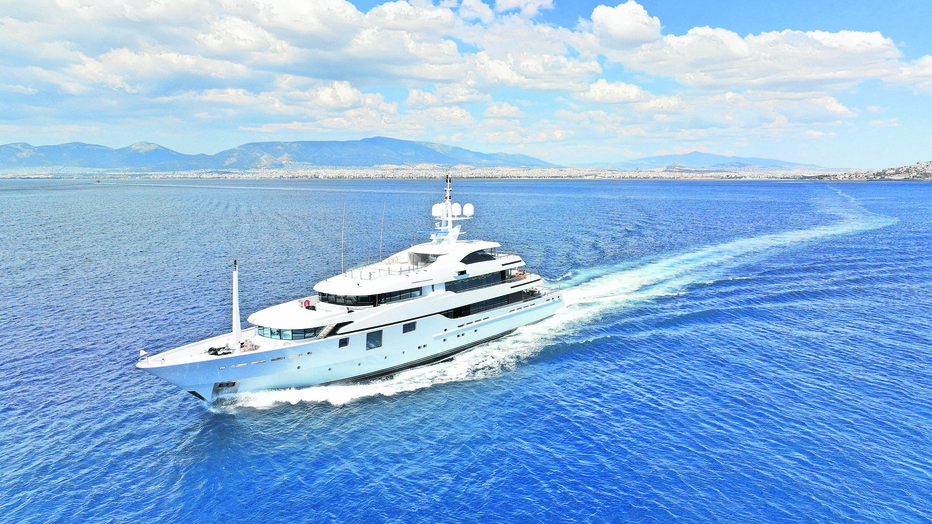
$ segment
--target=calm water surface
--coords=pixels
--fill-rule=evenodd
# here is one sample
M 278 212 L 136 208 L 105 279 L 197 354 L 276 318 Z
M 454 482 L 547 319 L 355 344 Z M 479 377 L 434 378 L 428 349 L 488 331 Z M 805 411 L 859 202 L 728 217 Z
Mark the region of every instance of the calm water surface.
M 76 181 L 0 180 L 0 344 L 0 522 L 291 522 L 298 521 L 489 522 L 927 522 L 932 520 L 932 249 L 932 185 L 919 183 L 568 181 L 455 180 L 455 200 L 477 206 L 466 237 L 498 240 L 566 295 L 568 306 L 554 317 L 449 361 L 370 384 L 259 393 L 212 407 L 134 367 L 139 349 L 155 352 L 229 330 L 231 260 L 239 259 L 241 308 L 244 314 L 306 294 L 314 283 L 341 270 L 340 234 L 345 209 L 346 267 L 403 249 L 427 237 L 430 205 L 443 195 L 438 181 Z

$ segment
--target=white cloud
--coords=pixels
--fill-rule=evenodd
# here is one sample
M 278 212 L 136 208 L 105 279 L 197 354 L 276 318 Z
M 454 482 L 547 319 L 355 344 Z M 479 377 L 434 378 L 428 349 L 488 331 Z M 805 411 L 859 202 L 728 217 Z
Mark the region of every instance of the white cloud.
M 900 65 L 898 73 L 893 78 L 889 79 L 892 83 L 904 84 L 913 86 L 918 91 L 928 93 L 932 93 L 932 56 L 926 55 L 918 59 L 907 64 Z
M 495 12 L 501 13 L 516 10 L 523 16 L 529 17 L 533 17 L 537 15 L 540 9 L 553 9 L 553 0 L 495 0 L 494 8 Z
M 98 59 L 86 57 L 82 63 L 69 66 L 66 70 L 77 82 L 104 85 L 110 88 L 135 93 L 156 91 L 159 85 L 179 76 L 196 76 L 228 79 L 248 76 L 249 70 L 245 65 L 223 60 L 216 60 L 196 55 L 181 53 L 168 49 L 146 49 L 139 51 L 123 48 L 106 52 Z
M 593 31 L 604 45 L 610 48 L 625 48 L 632 47 L 661 38 L 661 25 L 658 18 L 649 16 L 646 10 L 634 0 L 612 7 L 600 5 L 593 10 L 591 17 Z
M 406 104 L 412 107 L 420 107 L 435 106 L 445 104 L 455 104 L 473 102 L 482 102 L 490 100 L 491 96 L 486 93 L 483 93 L 470 86 L 462 84 L 445 84 L 440 86 L 433 92 L 429 92 L 418 89 L 412 89 L 409 92 Z
M 474 44 L 490 55 L 498 58 L 517 51 L 526 53 L 567 55 L 569 47 L 574 38 L 574 34 L 566 29 L 543 24 L 534 23 L 534 21 L 512 16 L 505 16 L 498 19 L 486 27 L 472 27 L 458 32 L 457 36 L 463 40 Z
M 0 90 L 9 92 L 13 93 L 29 95 L 34 95 L 38 93 L 37 89 L 33 87 L 29 87 L 21 85 L 13 84 L 0 84 Z
M 441 124 L 457 126 L 466 126 L 475 124 L 475 118 L 468 111 L 461 107 L 457 106 L 440 106 L 411 111 L 409 114 L 416 120 L 429 127 Z
M 419 89 L 411 89 L 406 102 L 410 107 L 422 107 L 439 105 L 441 101 L 440 97 L 435 93 L 423 91 Z
M 899 118 L 891 118 L 893 119 L 875 120 L 869 121 L 869 126 L 877 128 L 891 128 L 899 126 Z
M 361 106 L 374 106 L 379 104 L 383 101 L 381 95 L 369 94 L 365 94 L 352 86 L 349 82 L 343 81 L 335 81 L 329 85 L 318 88 L 309 93 L 310 102 L 325 108 L 332 109 L 344 109 L 353 108 Z
M 263 58 L 273 62 L 290 62 L 294 60 L 298 52 L 296 48 L 284 41 L 277 38 L 268 31 L 251 21 L 236 17 L 225 17 L 212 23 L 208 29 L 197 36 L 197 40 L 202 44 L 205 50 L 213 54 L 228 56 L 236 56 L 243 53 Z
M 484 84 L 493 86 L 498 85 L 539 90 L 577 90 L 582 87 L 581 82 L 587 77 L 602 70 L 596 61 L 582 62 L 559 55 L 545 55 L 526 53 L 510 54 L 500 59 L 494 58 L 483 51 L 469 57 L 467 61 L 469 80 L 476 85 Z
M 813 130 L 806 130 L 805 135 L 811 138 L 815 138 L 830 137 L 835 136 L 835 132 L 824 132 Z
M 742 37 L 731 31 L 699 26 L 680 36 L 670 35 L 632 50 L 607 52 L 606 56 L 634 70 L 653 75 L 673 78 L 685 85 L 699 87 L 756 87 L 777 86 L 804 89 L 814 84 L 845 87 L 870 78 L 883 78 L 898 70 L 897 61 L 899 53 L 892 41 L 879 34 L 847 31 L 837 33 L 792 31 L 772 32 Z
M 455 22 L 455 15 L 450 9 L 429 5 L 416 7 L 403 0 L 399 1 L 389 2 L 373 7 L 366 15 L 367 25 L 384 29 L 397 30 L 422 34 L 442 34 L 448 32 Z
M 648 95 L 638 86 L 621 82 L 615 82 L 609 83 L 604 79 L 600 79 L 596 82 L 588 86 L 588 90 L 577 95 L 577 98 L 590 102 L 603 103 L 623 103 L 638 102 L 644 100 Z
M 231 1 L 227 8 L 232 12 L 253 20 L 261 26 L 271 29 L 284 29 L 302 35 L 309 35 L 343 41 L 343 35 L 352 34 L 364 26 L 364 15 L 358 11 L 352 3 L 342 0 L 287 1 L 267 0 L 252 0 L 248 2 L 240 2 Z
M 637 105 L 638 110 L 646 112 L 669 113 L 686 111 L 687 107 L 683 100 L 678 96 L 669 96 L 663 95 L 661 96 L 651 96 L 648 100 L 641 102 Z
M 521 118 L 524 114 L 521 109 L 506 102 L 491 103 L 484 112 L 483 115 L 488 118 Z
M 495 18 L 495 14 L 490 7 L 480 0 L 463 0 L 458 10 L 458 15 L 463 19 L 469 21 L 478 20 L 485 24 L 491 23 Z
M 96 0 L 92 2 L 84 0 L 55 0 L 56 7 L 67 13 L 85 20 L 95 20 L 99 21 L 117 19 L 125 19 L 133 21 L 175 21 L 189 19 L 213 10 L 210 2 L 191 2 L 187 0 Z
M 830 113 L 842 116 L 846 116 L 850 117 L 857 116 L 854 112 L 849 109 L 842 104 L 835 98 L 831 96 L 822 96 L 811 99 L 811 103 L 821 108 Z
M 473 86 L 460 83 L 454 83 L 452 84 L 445 84 L 438 87 L 437 92 L 442 98 L 443 102 L 448 104 L 452 104 L 474 102 L 483 102 L 491 100 L 491 95 L 480 91 Z

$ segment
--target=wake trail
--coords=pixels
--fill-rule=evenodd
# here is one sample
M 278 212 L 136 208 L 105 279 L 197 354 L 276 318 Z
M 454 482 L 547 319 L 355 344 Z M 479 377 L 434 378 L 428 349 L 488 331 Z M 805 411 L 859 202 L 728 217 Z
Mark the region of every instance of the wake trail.
M 593 318 L 605 312 L 666 296 L 682 293 L 690 285 L 724 278 L 736 268 L 794 247 L 889 226 L 896 222 L 895 218 L 870 213 L 859 206 L 848 196 L 838 191 L 840 196 L 850 200 L 844 206 L 833 202 L 822 206 L 823 210 L 835 215 L 839 220 L 833 224 L 739 239 L 661 258 L 638 265 L 625 264 L 583 269 L 561 277 L 550 286 L 562 292 L 566 306 L 553 316 L 541 322 L 520 328 L 513 334 L 457 355 L 453 360 L 401 372 L 390 378 L 367 383 L 308 387 L 296 390 L 281 390 L 242 394 L 234 398 L 232 407 L 263 409 L 284 403 L 325 403 L 342 405 L 367 397 L 396 395 L 447 383 L 477 380 L 497 375 L 514 367 L 560 339 L 575 332 Z M 213 409 L 231 409 L 229 405 Z

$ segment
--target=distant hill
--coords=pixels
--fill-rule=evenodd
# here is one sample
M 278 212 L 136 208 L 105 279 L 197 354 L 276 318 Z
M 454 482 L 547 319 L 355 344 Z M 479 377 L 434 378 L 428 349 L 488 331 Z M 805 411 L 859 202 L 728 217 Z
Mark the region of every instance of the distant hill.
M 752 168 L 775 169 L 810 168 L 815 168 L 819 166 L 800 164 L 778 160 L 748 157 L 735 157 L 698 152 L 692 152 L 687 154 L 675 155 L 664 155 L 644 158 L 612 166 L 621 169 L 652 169 L 669 167 L 674 164 L 681 168 L 698 169 L 747 169 Z
M 932 180 L 932 161 L 928 162 L 921 162 L 911 165 L 896 167 L 873 172 L 869 175 L 874 179 L 887 180 L 885 179 L 896 180 Z
M 250 143 L 212 155 L 190 155 L 179 153 L 155 144 L 141 143 L 118 149 L 93 144 L 73 143 L 49 146 L 33 146 L 23 143 L 0 145 L 0 168 L 49 167 L 77 167 L 111 169 L 127 168 L 156 171 L 207 170 L 222 170 L 313 166 L 326 167 L 370 167 L 380 165 L 402 165 L 429 164 L 452 165 L 464 164 L 488 167 L 556 167 L 551 164 L 529 156 L 500 153 L 487 154 L 435 143 L 416 142 L 383 137 L 375 137 L 352 141 L 310 141 Z

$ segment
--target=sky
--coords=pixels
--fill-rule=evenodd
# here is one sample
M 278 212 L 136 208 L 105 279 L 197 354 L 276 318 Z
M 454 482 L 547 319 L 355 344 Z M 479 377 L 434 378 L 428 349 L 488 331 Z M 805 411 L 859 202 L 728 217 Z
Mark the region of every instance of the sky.
M 563 166 L 621 163 L 644 157 L 697 151 L 732 156 L 761 157 L 836 168 L 885 168 L 932 160 L 932 3 L 928 0 L 786 0 L 779 2 L 687 0 L 630 0 L 623 2 L 544 0 L 414 0 L 390 2 L 359 0 L 0 0 L 0 144 L 23 142 L 38 146 L 80 141 L 117 148 L 148 141 L 187 154 L 213 154 L 248 142 L 358 139 L 375 136 L 441 143 L 487 153 L 521 153 Z

